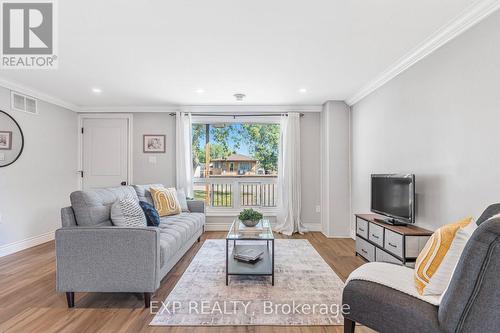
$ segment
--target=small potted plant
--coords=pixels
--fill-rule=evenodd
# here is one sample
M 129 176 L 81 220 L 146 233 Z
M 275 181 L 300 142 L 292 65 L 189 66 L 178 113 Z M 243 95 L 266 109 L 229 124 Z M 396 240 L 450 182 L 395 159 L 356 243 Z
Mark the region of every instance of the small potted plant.
M 250 208 L 251 209 L 245 209 L 239 214 L 239 218 L 245 226 L 249 227 L 253 227 L 256 226 L 263 217 L 263 214 L 254 210 Z

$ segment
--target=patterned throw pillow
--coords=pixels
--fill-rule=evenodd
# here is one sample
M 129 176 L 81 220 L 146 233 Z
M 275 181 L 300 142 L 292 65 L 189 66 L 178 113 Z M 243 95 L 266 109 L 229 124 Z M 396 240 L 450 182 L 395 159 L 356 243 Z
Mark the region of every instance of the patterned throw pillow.
M 459 229 L 464 228 L 473 220 L 469 217 L 455 223 L 446 225 L 436 230 L 427 242 L 424 248 L 419 255 L 416 261 L 415 270 L 414 274 L 416 287 L 418 291 L 421 295 L 429 294 L 426 289 L 432 281 L 433 277 L 443 261 L 443 260 L 448 252 Z M 442 275 L 441 272 L 438 277 Z M 451 275 L 454 272 L 450 272 Z
M 140 201 L 139 204 L 141 207 L 146 217 L 148 226 L 159 226 L 160 222 L 160 217 L 157 211 L 153 205 L 149 203 L 144 201 Z
M 126 199 L 119 200 L 114 203 L 111 208 L 111 219 L 112 223 L 116 226 L 133 227 L 143 227 L 147 226 L 147 223 L 145 215 L 137 200 L 132 198 L 124 198 Z
M 175 188 L 150 188 L 151 195 L 153 199 L 154 205 L 160 217 L 168 216 L 172 215 L 181 214 L 181 208 L 179 202 L 177 198 L 177 194 Z

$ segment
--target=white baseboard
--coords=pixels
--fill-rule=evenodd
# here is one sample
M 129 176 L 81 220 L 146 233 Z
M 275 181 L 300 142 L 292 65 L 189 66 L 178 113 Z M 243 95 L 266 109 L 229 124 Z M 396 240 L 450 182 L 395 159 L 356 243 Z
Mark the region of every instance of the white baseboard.
M 226 222 L 228 223 L 220 222 L 207 222 L 205 225 L 205 230 L 208 231 L 228 231 L 230 227 L 232 222 Z M 322 227 L 321 223 L 304 223 L 304 225 L 309 231 L 316 232 L 320 232 L 322 231 Z
M 0 246 L 0 257 L 6 256 L 28 248 L 36 246 L 49 241 L 54 240 L 55 231 L 51 231 L 46 233 L 8 244 Z
M 315 232 L 322 232 L 322 224 L 320 223 L 309 223 L 305 222 L 307 223 L 303 223 L 304 225 L 308 230 L 308 231 Z

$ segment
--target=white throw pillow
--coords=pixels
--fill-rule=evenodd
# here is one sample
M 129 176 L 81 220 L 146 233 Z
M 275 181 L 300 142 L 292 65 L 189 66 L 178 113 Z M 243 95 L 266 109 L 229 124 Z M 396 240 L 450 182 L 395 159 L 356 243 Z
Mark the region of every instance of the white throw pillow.
M 457 231 L 448 251 L 433 276 L 424 290 L 423 295 L 442 295 L 447 289 L 464 248 L 477 226 L 477 225 L 473 219 L 465 228 L 461 228 Z
M 144 212 L 140 206 L 138 201 L 132 198 L 124 198 L 126 199 L 119 200 L 114 203 L 111 208 L 111 219 L 112 223 L 116 226 L 129 227 L 147 227 L 147 221 Z
M 184 212 L 188 212 L 189 211 L 187 203 L 186 195 L 184 190 L 182 189 L 177 189 L 176 191 L 176 195 L 182 211 Z

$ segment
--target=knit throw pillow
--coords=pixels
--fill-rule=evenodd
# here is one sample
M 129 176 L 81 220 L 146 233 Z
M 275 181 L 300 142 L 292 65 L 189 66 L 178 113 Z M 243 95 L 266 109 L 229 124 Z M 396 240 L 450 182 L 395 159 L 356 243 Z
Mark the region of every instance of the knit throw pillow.
M 181 213 L 181 208 L 177 197 L 176 188 L 150 188 L 151 195 L 153 199 L 154 205 L 160 217 L 174 215 Z
M 111 219 L 112 223 L 116 226 L 129 227 L 143 227 L 147 226 L 147 223 L 145 215 L 137 200 L 130 198 L 124 198 L 126 199 L 119 200 L 114 203 L 111 208 Z
M 446 288 L 443 288 L 442 285 L 431 293 L 425 290 L 430 285 L 440 285 L 444 283 L 436 283 L 437 281 L 432 281 L 433 278 L 441 279 L 443 275 L 441 271 L 436 277 L 435 274 L 439 269 L 453 242 L 457 233 L 461 228 L 465 228 L 473 219 L 469 217 L 455 223 L 446 225 L 440 228 L 434 232 L 417 258 L 414 272 L 416 288 L 421 295 L 437 294 L 439 289 L 441 291 Z M 450 275 L 453 273 L 451 268 L 449 274 L 445 274 L 445 276 Z M 443 286 L 446 287 L 446 282 Z

